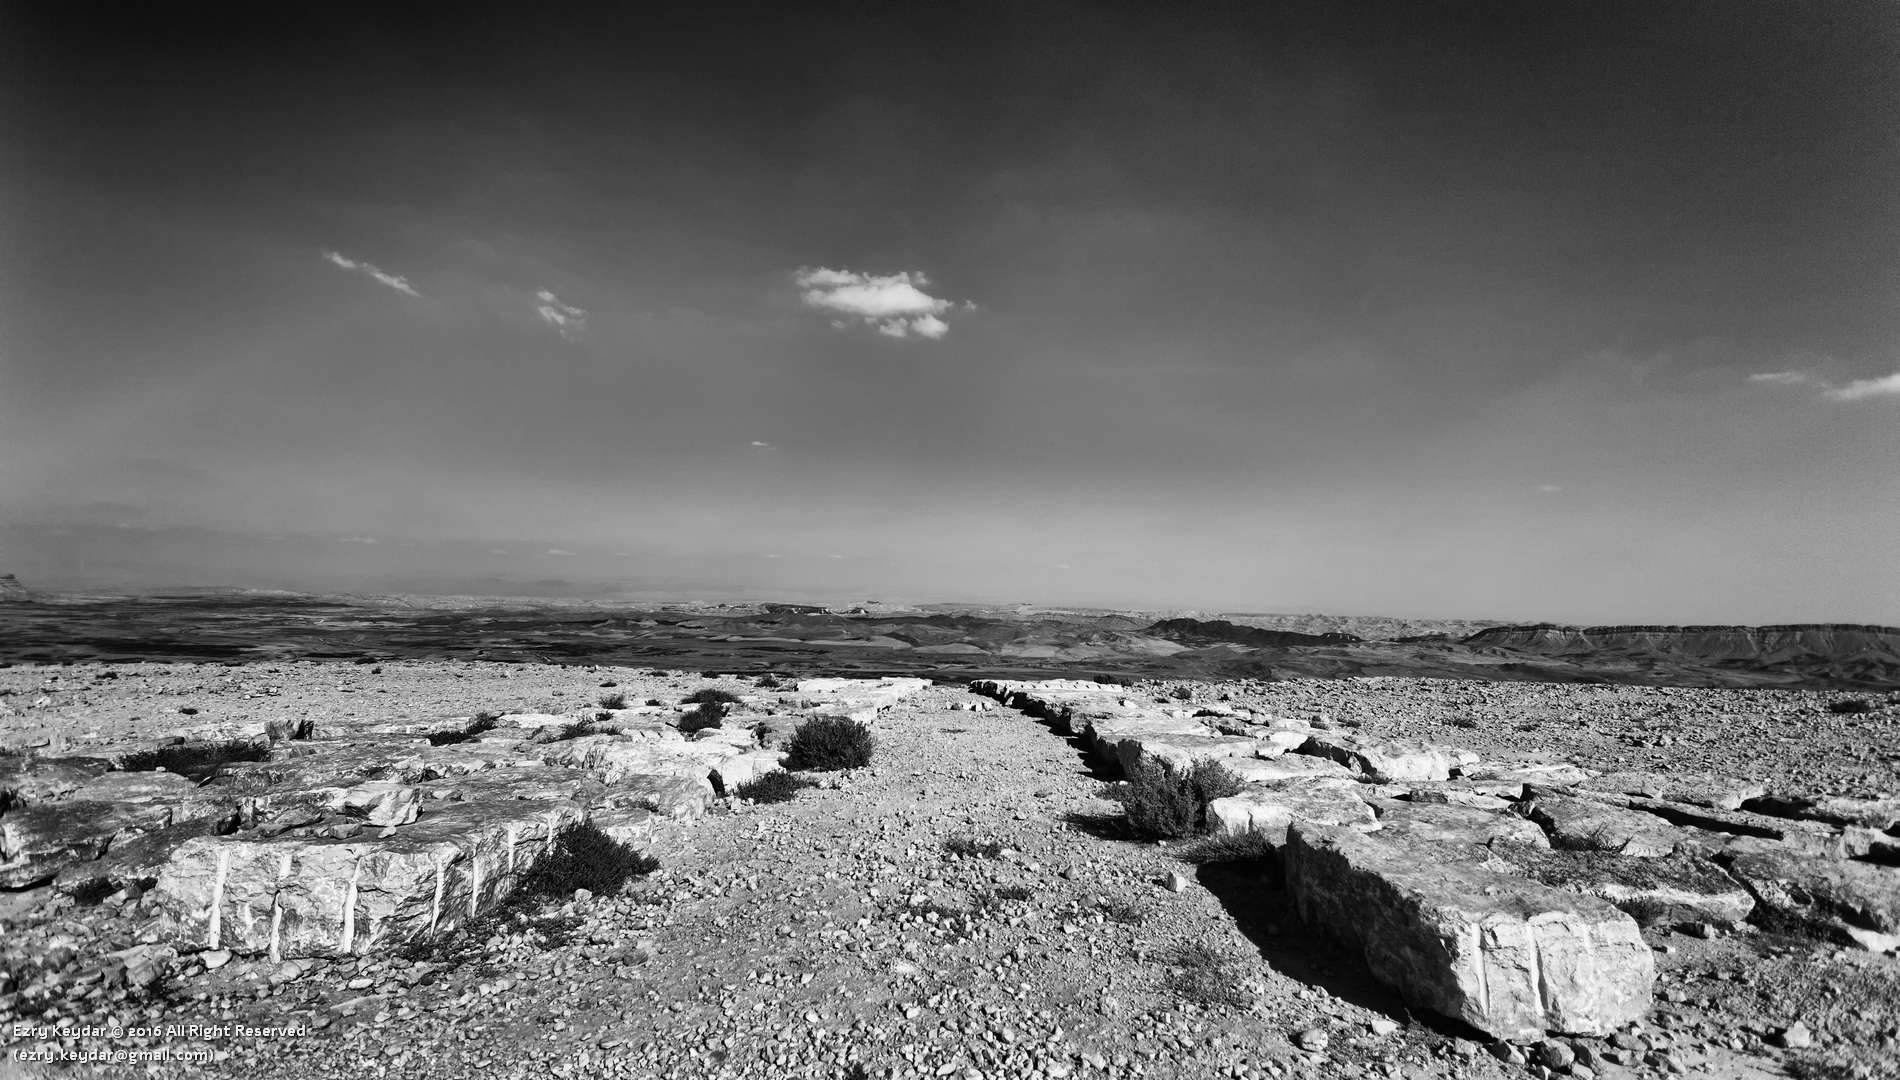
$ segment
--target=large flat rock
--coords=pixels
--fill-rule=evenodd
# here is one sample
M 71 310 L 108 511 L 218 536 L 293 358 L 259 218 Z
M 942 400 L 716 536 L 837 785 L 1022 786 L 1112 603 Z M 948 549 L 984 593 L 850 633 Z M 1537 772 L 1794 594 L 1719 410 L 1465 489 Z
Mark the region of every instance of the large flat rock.
M 1729 928 L 1747 920 L 1757 904 L 1748 890 L 1716 864 L 1700 854 L 1686 851 L 1655 857 L 1635 857 L 1596 851 L 1543 851 L 1497 848 L 1491 854 L 1514 872 L 1551 886 L 1606 899 L 1645 925 L 1670 925 L 1705 922 Z
M 1345 766 L 1329 759 L 1300 754 L 1288 754 L 1266 759 L 1226 759 L 1221 764 L 1245 784 L 1276 783 L 1286 781 L 1341 781 L 1356 784 L 1356 774 Z
M 1410 1005 L 1456 1019 L 1498 1038 L 1527 1041 L 1548 1033 L 1605 1034 L 1644 1015 L 1651 1002 L 1655 964 L 1635 922 L 1606 901 L 1545 886 L 1460 858 L 1456 850 L 1416 842 L 1396 843 L 1350 829 L 1296 824 L 1289 831 L 1285 852 L 1287 881 L 1303 920 L 1342 941 L 1362 955 L 1375 976 L 1401 994 Z
M 1117 758 L 1125 774 L 1132 775 L 1144 764 L 1155 764 L 1170 771 L 1188 771 L 1201 760 L 1252 759 L 1257 757 L 1261 748 L 1260 740 L 1237 736 L 1160 734 L 1124 738 L 1116 746 Z
M 1275 847 L 1285 844 L 1289 828 L 1297 823 L 1374 828 L 1376 820 L 1373 810 L 1357 793 L 1357 785 L 1350 782 L 1312 783 L 1284 782 L 1250 785 L 1237 795 L 1214 800 L 1207 805 L 1208 829 L 1219 835 L 1258 834 Z
M 1525 806 L 1525 815 L 1547 832 L 1556 847 L 1572 850 L 1602 851 L 1638 857 L 1661 857 L 1683 847 L 1695 847 L 1693 835 L 1655 815 L 1590 799 L 1536 792 Z
M 1378 833 L 1384 838 L 1396 840 L 1421 840 L 1433 843 L 1488 848 L 1498 843 L 1548 849 L 1550 841 L 1537 825 L 1516 814 L 1503 810 L 1438 803 L 1391 800 L 1374 800 L 1372 806 L 1378 816 Z
M 1369 780 L 1377 782 L 1414 781 L 1442 781 L 1450 778 L 1453 769 L 1459 764 L 1458 752 L 1447 748 L 1368 739 L 1334 732 L 1315 732 L 1300 746 L 1298 752 L 1332 759 L 1358 772 Z
M 395 944 L 448 931 L 498 905 L 566 827 L 584 819 L 584 810 L 576 803 L 514 800 L 502 802 L 442 802 L 389 838 L 368 831 L 345 839 L 306 835 L 201 837 L 181 843 L 159 874 L 152 898 L 163 922 L 183 945 L 281 958 L 363 955 Z
M 1900 869 L 1816 855 L 1769 840 L 1738 841 L 1716 857 L 1761 905 L 1787 921 L 1882 947 L 1892 947 L 1884 938 L 1900 933 Z

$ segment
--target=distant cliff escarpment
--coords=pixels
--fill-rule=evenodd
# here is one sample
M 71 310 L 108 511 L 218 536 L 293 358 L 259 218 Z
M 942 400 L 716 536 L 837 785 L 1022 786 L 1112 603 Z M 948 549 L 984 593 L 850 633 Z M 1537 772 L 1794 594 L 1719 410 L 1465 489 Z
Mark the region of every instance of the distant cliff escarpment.
M 1758 626 L 1666 626 L 1632 625 L 1582 627 L 1541 624 L 1487 628 L 1463 639 L 1462 644 L 1472 649 L 1496 649 L 1547 656 L 1618 656 L 1684 660 L 1722 665 L 1821 667 L 1836 675 L 1881 679 L 1900 673 L 1900 627 L 1854 624 L 1805 624 Z
M 2 574 L 0 578 L 0 603 L 7 602 L 29 602 L 33 600 L 32 594 L 20 583 L 14 574 Z
M 1270 647 L 1333 646 L 1355 644 L 1364 640 L 1351 634 L 1339 633 L 1310 634 L 1245 626 L 1223 620 L 1203 620 L 1188 618 L 1178 618 L 1156 622 L 1147 628 L 1146 633 L 1182 643 L 1207 645 L 1228 644 L 1252 647 Z

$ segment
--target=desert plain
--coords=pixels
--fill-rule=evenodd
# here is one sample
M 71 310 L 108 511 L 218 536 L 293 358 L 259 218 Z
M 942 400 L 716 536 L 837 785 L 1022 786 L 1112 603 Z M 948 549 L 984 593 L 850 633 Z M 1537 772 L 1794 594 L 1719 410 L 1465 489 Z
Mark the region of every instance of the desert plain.
M 1531 627 L 1302 617 L 852 605 L 547 605 L 245 595 L 38 598 L 0 605 L 0 1039 L 6 1075 L 833 1077 L 1869 1077 L 1895 1074 L 1900 1054 L 1900 631 L 1877 627 Z M 581 826 L 636 861 L 606 889 L 549 873 Z M 798 759 L 800 730 L 817 722 L 869 730 L 869 763 L 839 769 Z M 1190 793 L 1178 836 L 1140 826 L 1137 790 Z M 787 801 L 746 798 L 751 783 L 791 766 Z M 712 725 L 691 698 L 724 700 Z

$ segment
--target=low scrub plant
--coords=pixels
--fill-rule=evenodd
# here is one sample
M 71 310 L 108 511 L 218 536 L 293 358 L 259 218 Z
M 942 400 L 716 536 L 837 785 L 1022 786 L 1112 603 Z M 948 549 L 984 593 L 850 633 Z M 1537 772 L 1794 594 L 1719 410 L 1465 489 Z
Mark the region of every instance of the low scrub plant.
M 1873 705 L 1869 700 L 1858 698 L 1847 698 L 1833 701 L 1827 706 L 1830 712 L 1836 714 L 1859 714 L 1873 712 Z
M 702 688 L 683 698 L 681 703 L 690 704 L 704 704 L 735 705 L 741 703 L 741 698 L 733 693 L 716 688 Z
M 432 746 L 454 745 L 472 740 L 477 736 L 498 726 L 500 717 L 496 713 L 484 711 L 477 713 L 464 730 L 438 733 L 428 735 L 428 740 Z
M 649 874 L 659 866 L 658 860 L 640 853 L 608 836 L 591 822 L 582 822 L 565 829 L 557 839 L 551 852 L 536 864 L 523 879 L 521 887 L 526 894 L 558 898 L 568 898 L 576 889 L 586 889 L 597 896 L 615 894 L 631 879 Z
M 846 718 L 819 717 L 808 721 L 798 728 L 787 747 L 786 767 L 800 771 L 835 771 L 863 767 L 871 762 L 875 741 L 868 728 L 860 722 Z
M 1205 944 L 1194 942 L 1177 946 L 1164 958 L 1170 969 L 1164 981 L 1165 988 L 1180 1000 L 1205 1007 L 1224 1007 L 1241 1008 L 1250 1004 L 1250 998 L 1243 988 L 1234 966 Z
M 700 704 L 681 716 L 678 727 L 681 732 L 687 734 L 711 728 L 721 728 L 726 714 L 726 709 L 722 704 L 711 702 Z
M 1199 865 L 1269 861 L 1278 858 L 1278 852 L 1262 834 L 1249 832 L 1235 835 L 1212 835 L 1199 838 L 1177 849 L 1174 854 L 1188 862 Z
M 620 693 L 603 695 L 597 700 L 600 708 L 608 710 L 618 710 L 627 708 L 627 700 L 625 695 Z
M 804 777 L 797 777 L 782 769 L 775 769 L 736 787 L 733 793 L 736 797 L 756 803 L 777 803 L 789 801 L 794 798 L 798 791 L 815 786 L 815 782 Z
M 267 760 L 269 752 L 268 743 L 234 740 L 222 742 L 191 742 L 168 745 L 127 755 L 120 761 L 120 768 L 126 771 L 155 771 L 163 769 L 200 782 L 207 780 L 225 765 L 238 762 Z
M 1118 792 L 1128 830 L 1140 839 L 1176 839 L 1204 831 L 1206 806 L 1214 800 L 1237 794 L 1242 786 L 1238 777 L 1214 760 L 1201 760 L 1184 772 L 1171 771 L 1152 761 L 1141 762 L 1128 777 L 1129 783 Z

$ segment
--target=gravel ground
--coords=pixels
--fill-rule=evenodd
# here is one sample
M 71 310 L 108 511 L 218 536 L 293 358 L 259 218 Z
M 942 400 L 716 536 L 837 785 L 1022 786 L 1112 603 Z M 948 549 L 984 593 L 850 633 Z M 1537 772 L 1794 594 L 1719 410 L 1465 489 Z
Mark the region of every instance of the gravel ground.
M 1117 839 L 1104 783 L 1070 739 L 957 688 L 938 687 L 882 714 L 876 762 L 777 805 L 723 804 L 661 853 L 662 868 L 616 895 L 549 902 L 489 936 L 422 960 L 390 958 L 279 967 L 240 959 L 168 981 L 160 998 L 113 1003 L 68 1017 L 122 1026 L 299 1027 L 294 1034 L 71 1038 L 71 1049 L 190 1051 L 210 1058 L 46 1068 L 7 1060 L 0 1067 L 31 1075 L 295 1077 L 845 1077 L 860 1062 L 870 1077 L 1526 1077 L 1527 1067 L 1413 1017 L 1348 958 L 1302 931 L 1269 876 L 1257 867 L 1195 867 L 1171 847 Z M 1824 710 L 1832 695 L 1379 679 L 1140 686 L 1129 692 L 1194 703 L 1245 705 L 1498 753 L 1524 751 L 1624 767 L 1685 762 L 1746 776 L 1821 778 L 1842 789 L 1894 783 L 1884 738 L 1896 710 L 1836 718 Z M 604 668 L 404 662 L 381 666 L 301 662 L 272 669 L 189 665 L 117 665 L 2 670 L 10 742 L 177 725 L 186 706 L 204 723 L 353 711 L 366 716 L 433 718 L 480 709 L 571 709 L 609 691 L 668 700 L 709 684 L 756 694 L 749 681 Z M 1701 939 L 1658 930 L 1659 1004 L 1649 1023 L 1622 1035 L 1632 1067 L 1599 1076 L 1889 1076 L 1900 1041 L 1900 982 L 1893 959 L 1752 933 Z M 1721 730 L 1776 732 L 1762 756 Z M 52 1045 L 12 1031 L 7 1049 Z

